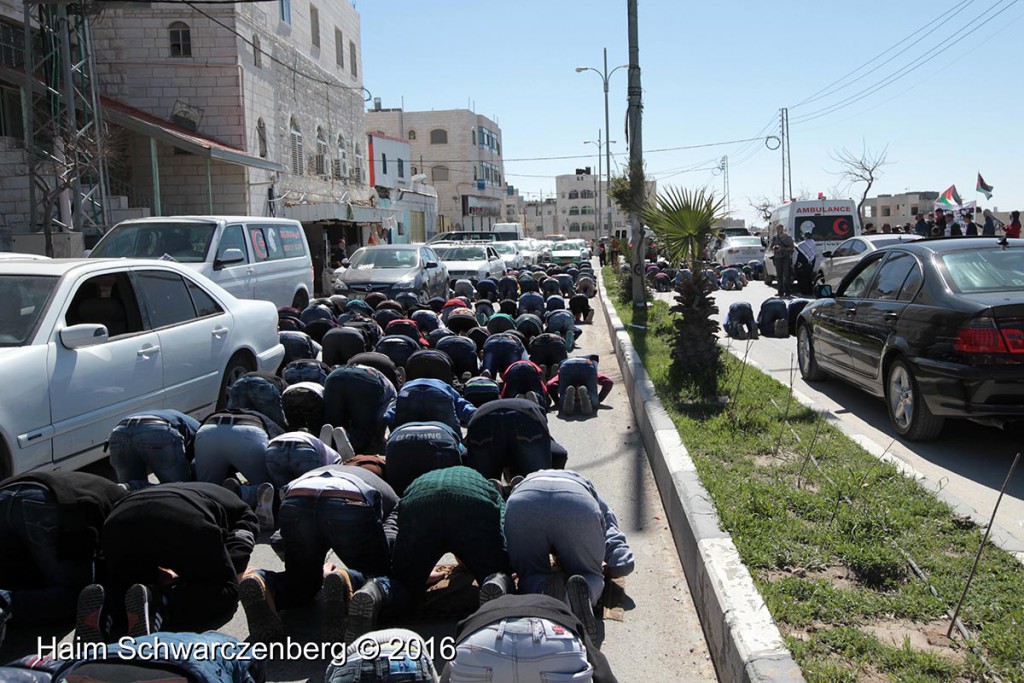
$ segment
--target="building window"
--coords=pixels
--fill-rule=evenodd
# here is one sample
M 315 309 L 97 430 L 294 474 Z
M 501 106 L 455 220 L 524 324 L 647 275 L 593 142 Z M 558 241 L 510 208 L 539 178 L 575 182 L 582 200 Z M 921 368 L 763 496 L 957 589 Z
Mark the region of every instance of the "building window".
M 579 197 L 579 192 L 575 190 L 573 190 L 568 193 L 568 199 L 578 199 Z
M 298 176 L 304 175 L 303 156 L 303 135 L 296 119 L 293 115 L 290 120 L 291 170 L 292 174 Z
M 349 41 L 350 62 L 350 66 L 351 74 L 353 78 L 358 78 L 357 63 L 357 55 L 355 43 L 353 41 Z
M 356 142 L 354 146 L 355 167 L 352 170 L 350 177 L 353 180 L 358 184 L 363 184 L 364 157 L 361 143 Z
M 338 28 L 335 28 L 334 34 L 335 38 L 336 60 L 336 65 L 342 69 L 344 66 L 344 44 L 342 31 Z
M 319 12 L 317 7 L 311 4 L 309 9 L 310 15 L 310 20 L 311 42 L 314 47 L 320 48 L 321 43 L 320 38 Z
M 437 144 L 448 144 L 448 135 L 446 130 L 442 129 L 435 129 L 430 131 L 430 144 L 434 145 Z
M 187 24 L 180 22 L 174 22 L 169 26 L 170 46 L 170 57 L 192 57 L 190 29 Z
M 472 131 L 471 129 L 471 144 L 476 145 L 476 132 L 474 128 Z
M 594 192 L 590 190 L 582 190 L 580 193 L 580 199 L 590 199 L 594 198 Z
M 404 161 L 401 159 L 397 159 L 397 178 L 404 178 Z
M 256 125 L 258 152 L 260 158 L 267 158 L 267 134 L 265 122 L 262 118 L 259 118 Z
M 575 216 L 580 215 L 580 211 L 578 207 L 574 206 L 573 206 L 569 208 L 568 214 L 571 216 Z
M 595 211 L 594 207 L 590 206 L 583 206 L 579 212 L 583 215 L 594 215 Z
M 257 68 L 262 68 L 262 57 L 261 42 L 259 37 L 257 34 L 253 34 L 252 41 L 254 65 Z
M 388 174 L 387 163 L 387 157 L 385 153 L 381 153 L 382 172 L 383 176 Z
M 570 224 L 569 228 L 570 232 L 580 232 L 580 225 L 581 224 L 574 222 Z
M 318 126 L 316 136 L 316 160 L 315 158 L 316 173 L 318 176 L 325 177 L 328 175 L 328 148 L 326 136 L 322 128 Z
M 336 157 L 333 161 L 332 166 L 332 174 L 335 180 L 347 179 L 349 175 L 349 170 L 348 166 L 347 153 L 344 137 L 339 134 L 337 141 Z
M 449 181 L 449 169 L 444 166 L 436 166 L 431 169 L 432 173 L 432 182 L 445 181 Z
M 582 230 L 585 231 L 593 231 L 594 229 L 594 225 L 595 224 L 587 222 L 589 223 L 583 223 L 582 226 Z
M 410 129 L 407 134 L 407 139 L 410 140 L 416 140 L 416 132 L 417 131 Z
M 19 89 L 4 87 L 0 86 L 0 137 L 10 137 L 21 141 L 24 135 L 23 119 L 21 107 L 21 95 Z
M 290 0 L 279 0 L 279 15 L 280 21 L 290 25 L 291 23 L 291 7 Z

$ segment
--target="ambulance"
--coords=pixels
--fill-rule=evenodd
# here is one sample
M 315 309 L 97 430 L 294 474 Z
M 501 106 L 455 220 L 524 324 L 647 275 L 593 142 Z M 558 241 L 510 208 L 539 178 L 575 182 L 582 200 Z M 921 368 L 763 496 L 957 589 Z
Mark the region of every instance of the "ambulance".
M 815 240 L 817 253 L 815 268 L 816 273 L 824 252 L 835 250 L 841 243 L 850 238 L 861 235 L 861 228 L 856 202 L 850 199 L 836 200 L 815 200 L 787 202 L 774 208 L 766 235 L 769 244 L 776 231 L 776 226 L 782 224 L 789 235 L 798 243 L 809 237 Z M 770 287 L 776 278 L 776 270 L 769 248 L 765 255 L 765 281 Z

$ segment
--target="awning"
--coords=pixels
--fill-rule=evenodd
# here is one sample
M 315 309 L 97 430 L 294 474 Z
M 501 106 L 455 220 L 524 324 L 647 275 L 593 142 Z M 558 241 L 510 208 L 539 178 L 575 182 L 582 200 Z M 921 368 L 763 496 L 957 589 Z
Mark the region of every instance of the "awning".
M 182 127 L 106 96 L 100 96 L 100 102 L 104 117 L 109 122 L 121 127 L 160 141 L 203 158 L 272 171 L 285 172 L 285 168 L 282 164 L 254 156 L 218 141 Z

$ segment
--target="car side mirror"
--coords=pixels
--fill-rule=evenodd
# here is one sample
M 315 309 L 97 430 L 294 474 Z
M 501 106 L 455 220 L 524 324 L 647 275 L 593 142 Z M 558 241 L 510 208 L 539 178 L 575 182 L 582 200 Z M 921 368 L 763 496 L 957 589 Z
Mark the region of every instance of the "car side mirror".
M 228 248 L 214 261 L 214 269 L 218 270 L 230 265 L 245 262 L 245 256 L 241 249 L 235 248 Z
M 433 269 L 438 267 L 439 266 L 438 262 L 434 261 L 427 261 L 425 264 L 425 268 L 428 269 Z
M 83 258 L 87 258 L 90 256 L 92 249 L 87 249 L 83 251 Z
M 106 326 L 99 324 L 79 324 L 64 328 L 60 332 L 61 343 L 68 349 L 76 349 L 101 344 L 107 342 L 109 333 Z
M 346 258 L 341 261 L 341 266 L 346 268 L 350 266 L 350 260 Z
M 822 257 L 831 259 L 833 256 L 833 252 L 831 251 L 825 251 L 822 253 Z
M 834 296 L 832 286 L 828 284 L 818 284 L 813 288 L 813 292 L 816 298 L 831 298 Z

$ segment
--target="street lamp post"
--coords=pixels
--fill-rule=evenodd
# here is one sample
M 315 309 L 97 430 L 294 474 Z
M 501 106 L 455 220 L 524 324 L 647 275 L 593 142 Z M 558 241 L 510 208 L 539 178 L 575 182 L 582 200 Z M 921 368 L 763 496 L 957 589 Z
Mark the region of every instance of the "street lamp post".
M 601 207 L 602 198 L 600 188 L 600 180 L 602 172 L 601 162 L 602 145 L 606 153 L 613 141 L 606 140 L 602 142 L 600 129 L 597 141 L 584 141 L 584 144 L 595 144 L 598 148 L 598 180 L 595 184 L 595 190 L 596 218 L 598 225 L 598 229 L 595 236 L 598 239 L 601 235 L 600 224 L 602 212 Z M 610 218 L 611 213 L 610 198 L 609 201 L 608 212 L 609 220 L 608 222 L 609 228 L 611 223 Z M 610 167 L 607 172 L 610 178 Z
M 625 68 L 629 65 L 621 65 L 608 72 L 607 52 L 607 48 L 604 48 L 604 63 L 603 72 L 591 67 L 576 67 L 576 72 L 592 71 L 600 76 L 603 82 L 605 113 L 605 139 L 610 141 L 609 110 L 609 102 L 608 98 L 609 90 L 609 79 L 612 74 L 619 69 Z M 606 158 L 606 170 L 608 177 L 608 185 L 607 189 L 610 189 L 611 168 L 610 161 L 610 145 L 606 144 L 605 152 Z M 606 228 L 607 227 L 607 236 L 611 237 L 611 202 L 608 200 Z

